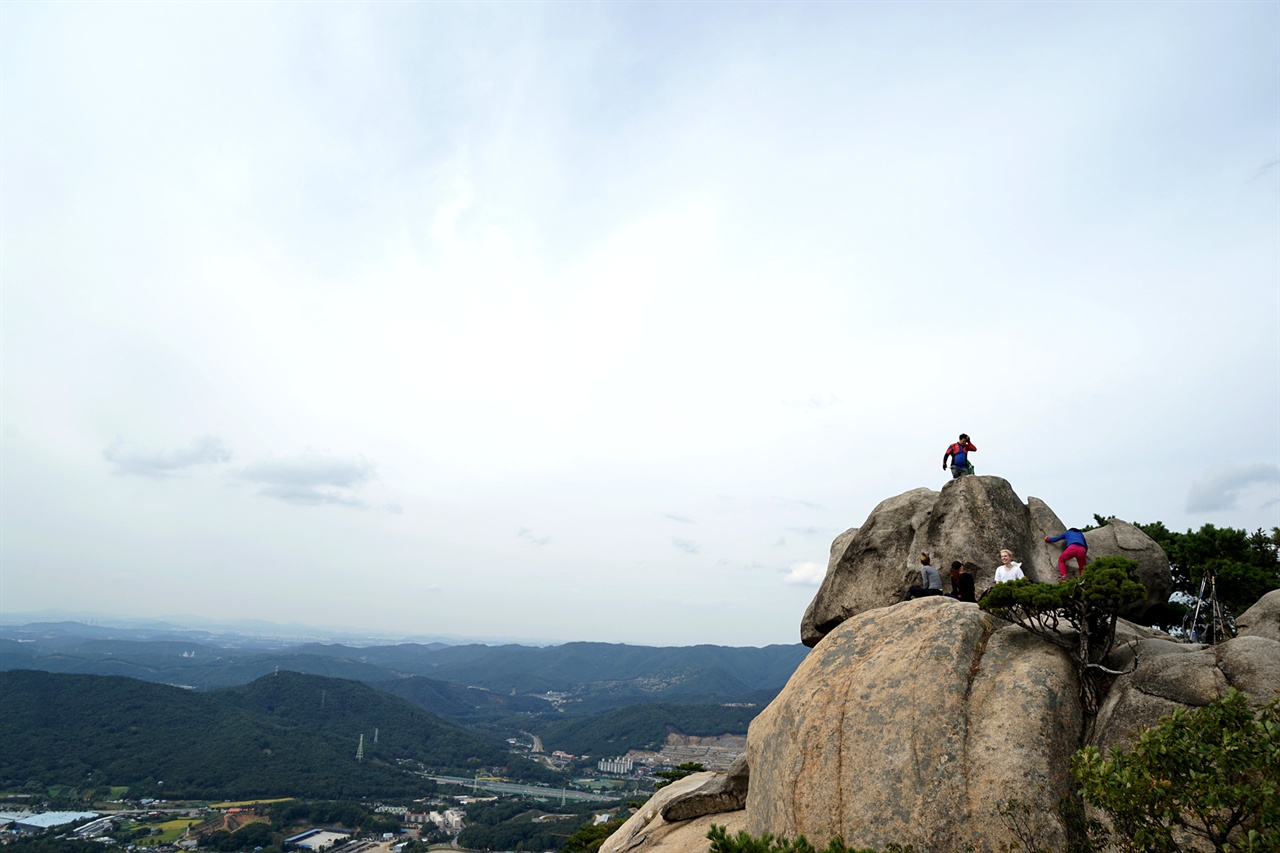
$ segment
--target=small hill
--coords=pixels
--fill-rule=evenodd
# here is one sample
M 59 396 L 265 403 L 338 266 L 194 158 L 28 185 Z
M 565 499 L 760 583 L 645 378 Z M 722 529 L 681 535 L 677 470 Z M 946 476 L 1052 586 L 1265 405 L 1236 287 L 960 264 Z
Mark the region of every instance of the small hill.
M 506 766 L 507 752 L 409 703 L 357 682 L 284 672 L 239 687 L 205 694 L 128 678 L 56 674 L 19 670 L 0 673 L 0 762 L 0 785 L 35 780 L 51 784 L 134 786 L 143 795 L 173 797 L 304 796 L 329 798 L 419 794 L 432 784 L 409 772 L 408 767 L 472 773 L 477 769 Z M 356 756 L 361 733 L 365 736 L 363 761 Z

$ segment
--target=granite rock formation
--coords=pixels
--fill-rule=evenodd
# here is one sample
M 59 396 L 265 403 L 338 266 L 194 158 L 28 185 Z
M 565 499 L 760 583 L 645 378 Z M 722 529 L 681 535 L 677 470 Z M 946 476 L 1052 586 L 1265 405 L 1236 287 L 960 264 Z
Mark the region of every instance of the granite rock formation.
M 746 758 L 728 774 L 697 773 L 661 791 L 606 842 L 601 853 L 706 853 L 710 824 L 787 837 L 804 835 L 819 848 L 837 834 L 853 847 L 911 844 L 919 851 L 999 851 L 1017 842 L 997 812 L 1012 797 L 1028 805 L 1043 845 L 1062 850 L 1064 837 L 1053 810 L 1060 797 L 1075 792 L 1069 773 L 1070 756 L 1080 745 L 1121 746 L 1176 708 L 1202 706 L 1235 686 L 1259 702 L 1274 698 L 1280 684 L 1280 592 L 1271 593 L 1240 617 L 1241 637 L 1218 646 L 1182 645 L 1161 632 L 1121 620 L 1108 666 L 1123 671 L 1102 694 L 1097 716 L 1090 722 L 1082 708 L 1076 672 L 1062 648 L 970 605 L 941 596 L 890 605 L 915 577 L 918 551 L 976 563 L 979 595 L 990 587 L 998 548 L 1014 550 L 1032 580 L 1056 581 L 1057 550 L 1042 540 L 1064 528 L 1048 506 L 1032 497 L 1024 505 L 1004 479 L 983 476 L 951 481 L 939 492 L 920 488 L 881 502 L 864 524 L 836 538 L 825 582 L 804 616 L 803 632 L 812 650 L 779 695 L 749 727 Z M 1114 520 L 1087 535 L 1092 559 L 1114 553 L 1137 561 L 1151 604 L 1168 596 L 1169 567 L 1157 545 L 1130 525 Z
M 1165 639 L 1149 638 L 1130 643 L 1113 654 L 1111 664 L 1128 672 L 1116 679 L 1102 700 L 1088 741 L 1105 751 L 1114 746 L 1125 746 L 1139 732 L 1178 708 L 1200 707 L 1224 695 L 1229 687 L 1234 687 L 1261 702 L 1273 697 L 1280 688 L 1280 642 L 1262 637 L 1241 637 L 1216 646 L 1180 643 Z
M 734 809 L 721 812 L 706 812 L 686 819 L 665 817 L 664 812 L 683 801 L 696 800 L 710 792 L 721 793 L 728 774 L 708 771 L 689 775 L 661 789 L 602 844 L 599 853 L 629 853 L 659 849 L 664 853 L 701 853 L 708 849 L 709 843 L 706 834 L 712 824 L 725 825 L 732 834 L 745 827 L 746 813 L 740 804 Z
M 1265 595 L 1236 619 L 1236 626 L 1240 636 L 1257 636 L 1280 641 L 1280 590 L 1273 590 Z
M 842 622 L 813 650 L 775 701 L 752 723 L 747 745 L 752 777 L 747 802 L 749 832 L 824 839 L 839 835 L 854 848 L 907 842 L 928 850 L 959 850 L 968 844 L 993 849 L 1014 841 L 994 815 L 994 804 L 1016 796 L 1046 816 L 1071 786 L 1060 771 L 1078 745 L 1081 719 L 1075 670 L 1061 649 L 979 611 L 978 606 L 936 596 L 869 611 Z M 1044 817 L 1042 832 L 1063 842 L 1055 823 Z
M 969 476 L 950 481 L 938 492 L 921 487 L 881 502 L 861 525 L 836 538 L 824 581 L 801 621 L 801 641 L 812 647 L 844 619 L 898 601 L 906 587 L 918 580 L 919 553 L 928 552 L 942 572 L 955 559 L 970 564 L 979 598 L 992 586 L 1001 548 L 1012 551 L 1028 578 L 1042 583 L 1058 580 L 1057 560 L 1062 544 L 1045 544 L 1044 538 L 1059 534 L 1067 527 L 1043 501 L 1031 496 L 1024 504 L 1007 480 L 991 476 Z M 1086 533 L 1091 559 L 1109 555 L 1124 556 L 1139 563 L 1138 576 L 1148 590 L 1147 598 L 1133 606 L 1127 615 L 1139 616 L 1152 606 L 1167 601 L 1172 585 L 1168 561 L 1158 544 L 1135 526 L 1112 518 L 1106 526 Z

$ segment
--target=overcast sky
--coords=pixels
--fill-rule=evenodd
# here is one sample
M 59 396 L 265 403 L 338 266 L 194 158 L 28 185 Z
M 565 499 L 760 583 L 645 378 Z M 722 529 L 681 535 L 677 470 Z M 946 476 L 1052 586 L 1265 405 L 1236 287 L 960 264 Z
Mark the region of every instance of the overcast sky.
M 0 615 L 52 609 L 155 618 L 236 617 L 411 634 L 732 646 L 795 642 L 834 537 L 899 492 L 946 483 L 940 457 L 961 430 L 973 435 L 977 473 L 999 475 L 1080 526 L 1099 513 L 1186 530 L 1207 523 L 1252 529 L 1280 525 L 1280 3 L 1086 3 L 34 3 L 0 2 L 3 372 Z

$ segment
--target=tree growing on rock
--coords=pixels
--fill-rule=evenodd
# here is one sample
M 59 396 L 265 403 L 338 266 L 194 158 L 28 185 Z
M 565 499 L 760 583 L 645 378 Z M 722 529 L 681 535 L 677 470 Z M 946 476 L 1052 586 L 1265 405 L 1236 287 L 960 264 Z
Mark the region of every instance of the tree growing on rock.
M 1117 747 L 1104 757 L 1094 745 L 1084 748 L 1074 755 L 1072 770 L 1087 800 L 1107 813 L 1116 831 L 1118 848 L 1135 853 L 1168 853 L 1182 849 L 1176 836 L 1180 831 L 1210 843 L 1216 851 L 1280 851 L 1280 698 L 1254 708 L 1243 693 L 1230 687 L 1226 695 L 1202 707 L 1190 710 L 1179 709 L 1140 735 L 1128 753 Z
M 1084 711 L 1090 717 L 1097 712 L 1100 678 L 1122 674 L 1102 664 L 1113 649 L 1116 620 L 1127 605 L 1146 596 L 1146 587 L 1132 578 L 1137 565 L 1134 561 L 1108 555 L 1088 564 L 1082 577 L 1053 584 L 1040 584 L 1024 579 L 997 584 L 982 599 L 979 607 L 997 616 L 1007 619 L 1063 648 L 1076 666 Z
M 655 782 L 654 789 L 659 790 L 678 780 L 697 772 L 704 772 L 707 768 L 699 762 L 684 762 L 673 769 L 655 772 L 655 774 L 661 781 Z

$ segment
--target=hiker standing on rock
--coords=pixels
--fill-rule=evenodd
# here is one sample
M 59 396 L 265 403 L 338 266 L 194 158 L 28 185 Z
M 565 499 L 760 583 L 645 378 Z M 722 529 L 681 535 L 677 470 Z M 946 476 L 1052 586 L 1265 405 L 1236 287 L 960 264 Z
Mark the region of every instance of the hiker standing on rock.
M 1078 528 L 1070 528 L 1063 533 L 1051 538 L 1047 536 L 1044 541 L 1050 543 L 1066 540 L 1066 546 L 1058 559 L 1060 579 L 1065 580 L 1068 576 L 1067 561 L 1075 557 L 1078 569 L 1078 574 L 1082 576 L 1084 567 L 1088 564 L 1087 549 L 1087 542 L 1083 533 Z
M 968 452 L 977 452 L 977 447 L 971 443 L 970 438 L 967 434 L 961 433 L 957 442 L 952 444 L 946 449 L 942 462 L 942 467 L 944 471 L 948 469 L 948 460 L 951 460 L 950 468 L 953 479 L 972 473 L 972 466 L 968 463 L 967 456 Z

